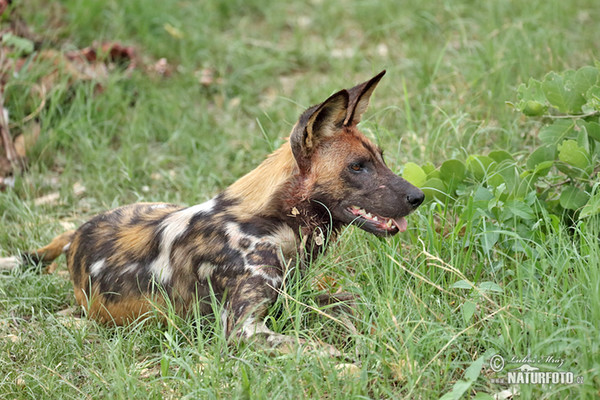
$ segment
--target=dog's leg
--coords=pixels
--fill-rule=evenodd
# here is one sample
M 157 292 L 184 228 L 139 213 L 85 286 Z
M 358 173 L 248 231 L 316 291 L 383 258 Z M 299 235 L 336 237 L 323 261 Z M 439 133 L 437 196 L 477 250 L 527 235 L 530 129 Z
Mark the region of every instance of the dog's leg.
M 222 317 L 228 336 L 236 336 L 246 341 L 256 341 L 262 343 L 271 348 L 283 353 L 290 353 L 300 346 L 305 350 L 328 356 L 340 356 L 340 352 L 331 345 L 318 345 L 310 343 L 303 339 L 298 339 L 274 332 L 266 326 L 264 319 L 269 306 L 274 303 L 278 295 L 277 288 L 273 287 L 272 283 L 261 277 L 254 276 L 240 282 L 232 292 Z
M 277 292 L 270 282 L 263 278 L 258 276 L 252 276 L 240 280 L 234 289 L 229 293 L 229 300 L 222 316 L 227 336 L 236 336 L 245 340 L 253 340 L 261 337 L 270 347 L 277 347 L 284 343 L 291 342 L 293 339 L 284 335 L 278 334 L 266 327 L 264 320 L 268 307 L 274 303 L 277 296 Z

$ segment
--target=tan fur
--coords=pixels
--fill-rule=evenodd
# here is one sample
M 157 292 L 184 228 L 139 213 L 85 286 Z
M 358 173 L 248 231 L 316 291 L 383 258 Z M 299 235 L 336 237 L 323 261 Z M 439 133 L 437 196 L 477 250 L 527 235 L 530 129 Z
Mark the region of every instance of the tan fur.
M 104 295 L 99 292 L 97 285 L 93 285 L 90 291 L 89 284 L 82 287 L 75 287 L 75 296 L 77 303 L 85 309 L 89 317 L 101 323 L 111 325 L 125 325 L 139 319 L 150 315 L 153 310 L 164 308 L 165 304 L 163 299 L 159 296 L 155 296 L 151 299 L 141 295 L 135 296 L 125 296 L 117 301 L 107 302 Z
M 124 254 L 126 252 L 130 252 L 136 256 L 140 255 L 147 251 L 147 244 L 150 240 L 151 235 L 155 232 L 153 228 L 145 225 L 135 224 L 137 225 L 126 226 L 120 229 L 117 233 L 117 238 L 116 247 L 118 250 L 112 257 Z M 114 258 L 115 262 L 116 258 Z
M 76 230 L 70 230 L 59 235 L 54 238 L 51 243 L 35 251 L 34 254 L 37 254 L 41 261 L 46 262 L 51 262 L 62 254 L 65 246 L 70 243 L 73 236 Z
M 95 295 L 89 303 L 81 303 L 88 311 L 89 317 L 106 324 L 125 325 L 150 313 L 154 308 L 148 298 L 141 297 L 134 298 L 132 297 L 127 297 L 117 302 L 108 302 L 104 300 L 102 295 Z
M 227 189 L 225 193 L 228 198 L 242 199 L 240 203 L 231 209 L 235 215 L 242 217 L 254 215 L 269 215 L 273 210 L 268 209 L 275 195 L 281 188 L 294 174 L 298 170 L 289 142 L 286 142 L 256 168 L 238 180 Z

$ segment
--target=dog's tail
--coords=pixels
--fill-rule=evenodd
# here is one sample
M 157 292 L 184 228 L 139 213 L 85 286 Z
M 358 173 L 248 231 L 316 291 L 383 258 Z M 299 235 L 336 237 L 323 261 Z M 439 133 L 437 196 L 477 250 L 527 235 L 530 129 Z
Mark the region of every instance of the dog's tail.
M 38 265 L 46 266 L 68 249 L 76 230 L 70 230 L 57 236 L 46 246 L 30 252 L 22 253 L 20 257 L 14 256 L 10 257 L 0 258 L 0 271 L 5 271 L 14 269 L 21 266 Z

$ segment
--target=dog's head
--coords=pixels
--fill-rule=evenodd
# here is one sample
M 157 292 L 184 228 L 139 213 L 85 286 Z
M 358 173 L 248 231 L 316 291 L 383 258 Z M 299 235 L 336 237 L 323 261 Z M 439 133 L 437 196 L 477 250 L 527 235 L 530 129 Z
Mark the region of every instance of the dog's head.
M 370 233 L 380 236 L 393 235 L 406 229 L 407 225 L 405 217 L 419 206 L 424 198 L 423 192 L 402 178 L 394 174 L 387 166 L 382 156 L 382 151 L 358 130 L 357 125 L 366 109 L 372 93 L 385 71 L 383 71 L 371 79 L 350 89 L 339 91 L 320 104 L 310 108 L 303 113 L 293 130 L 290 139 L 290 144 L 308 195 L 313 202 L 318 202 L 327 208 L 335 222 L 343 224 L 353 223 Z

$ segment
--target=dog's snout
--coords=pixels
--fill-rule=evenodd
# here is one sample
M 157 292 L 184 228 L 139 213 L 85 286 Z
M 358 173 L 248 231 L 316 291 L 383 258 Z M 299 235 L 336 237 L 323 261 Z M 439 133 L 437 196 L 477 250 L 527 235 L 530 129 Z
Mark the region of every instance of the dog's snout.
M 408 193 L 407 198 L 406 196 L 407 201 L 413 208 L 417 208 L 424 200 L 424 193 L 420 190 L 416 190 Z

